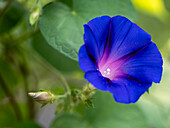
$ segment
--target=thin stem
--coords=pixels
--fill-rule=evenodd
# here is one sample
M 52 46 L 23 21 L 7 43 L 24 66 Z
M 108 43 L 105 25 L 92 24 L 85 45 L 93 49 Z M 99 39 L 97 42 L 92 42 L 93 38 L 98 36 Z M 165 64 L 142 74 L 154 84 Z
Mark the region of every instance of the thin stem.
M 57 73 L 57 75 L 63 84 L 62 84 L 68 96 L 69 95 L 71 94 L 71 91 L 68 84 L 66 80 L 62 74 L 63 73 L 59 73 L 61 72 L 59 71 L 55 68 L 50 65 L 47 61 L 40 56 L 39 57 L 35 51 L 34 54 L 34 58 L 35 56 L 37 61 L 38 59 L 38 61 L 42 66 L 55 73 L 56 75 Z
M 5 7 L 4 7 L 0 13 L 0 21 L 5 12 L 14 0 L 9 0 Z
M 55 72 L 58 76 L 62 82 L 65 90 L 68 95 L 72 94 L 71 93 L 69 86 L 66 80 L 63 76 L 59 71 L 55 69 Z
M 21 112 L 16 100 L 15 99 L 13 95 L 8 88 L 5 82 L 2 77 L 1 75 L 0 78 L 0 84 L 5 93 L 7 97 L 9 97 L 10 102 L 15 112 L 16 116 L 19 121 L 22 121 L 23 120 Z
M 66 98 L 68 96 L 64 94 L 65 95 L 56 95 L 56 99 L 61 98 Z

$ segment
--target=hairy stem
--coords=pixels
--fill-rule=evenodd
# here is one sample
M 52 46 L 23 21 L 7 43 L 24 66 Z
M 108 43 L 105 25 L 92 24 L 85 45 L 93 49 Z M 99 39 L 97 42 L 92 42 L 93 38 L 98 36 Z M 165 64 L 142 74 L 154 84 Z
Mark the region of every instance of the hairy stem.
M 7 4 L 5 6 L 0 13 L 0 21 L 5 12 L 14 0 L 9 0 Z
M 21 112 L 16 100 L 15 99 L 13 95 L 8 88 L 5 82 L 2 77 L 1 75 L 0 78 L 0 84 L 5 93 L 7 97 L 9 97 L 10 102 L 15 112 L 16 116 L 19 121 L 22 121 L 23 120 Z

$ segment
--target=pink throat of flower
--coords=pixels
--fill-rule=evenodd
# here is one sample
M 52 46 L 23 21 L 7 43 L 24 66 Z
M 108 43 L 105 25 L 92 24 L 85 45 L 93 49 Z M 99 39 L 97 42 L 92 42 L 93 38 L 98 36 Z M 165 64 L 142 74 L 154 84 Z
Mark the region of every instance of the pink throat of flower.
M 117 61 L 115 62 L 112 60 L 104 60 L 104 59 L 100 61 L 98 66 L 99 68 L 100 73 L 101 71 L 102 76 L 103 76 L 110 79 L 111 80 L 115 79 L 117 76 L 121 75 L 122 71 L 121 73 L 121 68 L 122 62 L 121 61 Z

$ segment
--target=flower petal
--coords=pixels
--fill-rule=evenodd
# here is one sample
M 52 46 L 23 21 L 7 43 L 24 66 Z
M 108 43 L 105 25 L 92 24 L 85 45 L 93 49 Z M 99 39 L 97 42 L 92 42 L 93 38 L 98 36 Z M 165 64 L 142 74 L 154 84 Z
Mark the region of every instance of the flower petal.
M 108 83 L 108 79 L 102 76 L 100 72 L 98 71 L 94 71 L 90 72 L 86 72 L 85 77 L 94 87 L 103 91 L 106 91 L 109 84 Z
M 84 25 L 84 30 L 85 32 L 84 37 L 85 45 L 88 50 L 88 51 L 94 58 L 97 62 L 99 61 L 103 54 L 105 46 L 107 39 L 107 37 L 109 30 L 110 21 L 111 17 L 107 16 L 101 16 L 103 17 L 98 17 L 90 21 L 89 21 L 87 25 Z
M 135 55 L 122 65 L 122 72 L 129 75 L 138 80 L 139 80 L 144 83 L 152 82 L 159 83 L 161 79 L 162 73 L 162 69 L 163 61 L 160 53 L 155 43 L 150 43 L 150 44 Z
M 111 43 L 109 47 L 110 51 L 109 57 L 111 57 L 108 59 L 114 59 L 114 60 L 132 52 L 150 43 L 151 37 L 151 36 L 138 26 L 125 17 L 121 16 L 116 16 L 112 18 L 111 29 L 112 27 L 111 32 L 110 43 Z
M 86 50 L 85 45 L 82 45 L 79 51 L 79 56 L 78 54 L 79 60 L 79 64 L 80 68 L 85 72 L 98 70 L 97 69 L 97 68 L 88 55 L 87 51 Z
M 134 80 L 126 78 L 118 78 L 120 79 L 113 80 L 109 87 L 109 91 L 112 93 L 114 98 L 116 102 L 129 104 L 130 103 L 135 103 L 139 98 L 142 94 L 148 90 L 152 83 L 144 84 L 142 84 Z

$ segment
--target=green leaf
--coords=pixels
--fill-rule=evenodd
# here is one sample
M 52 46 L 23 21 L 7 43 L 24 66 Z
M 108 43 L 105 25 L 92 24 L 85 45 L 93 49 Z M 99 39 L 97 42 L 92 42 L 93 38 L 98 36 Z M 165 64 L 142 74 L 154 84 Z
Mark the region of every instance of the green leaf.
M 23 6 L 23 5 L 16 1 L 14 1 L 7 10 L 4 15 L 0 21 L 0 34 L 6 32 L 7 32 L 13 28 L 22 18 L 24 15 L 26 11 Z M 2 6 L 1 6 L 0 7 L 1 7 L 0 10 L 0 11 L 2 10 Z M 6 3 L 4 2 L 3 1 L 4 5 L 4 7 Z M 1 4 L 1 1 L 0 3 Z
M 59 0 L 59 2 L 63 2 L 61 3 L 65 4 L 71 8 L 73 7 L 73 0 Z
M 82 127 L 78 124 L 82 124 L 84 127 L 84 122 L 89 125 L 88 128 L 90 127 L 95 128 L 147 128 L 148 126 L 148 124 L 146 118 L 136 104 L 124 104 L 116 103 L 113 98 L 111 93 L 98 91 L 94 96 L 94 108 L 86 108 L 84 112 L 84 116 L 81 118 L 77 116 L 69 114 L 64 114 L 54 120 L 51 126 L 51 128 L 57 127 L 58 126 L 60 128 L 79 128 Z M 77 123 L 72 123 L 75 122 Z
M 40 55 L 53 66 L 57 69 L 62 70 L 60 71 L 68 72 L 80 70 L 77 62 L 74 61 L 69 58 L 68 58 L 62 54 L 57 51 L 49 45 L 47 43 L 41 34 L 38 34 L 35 36 L 34 37 L 32 45 L 33 47 L 39 54 Z
M 131 19 L 135 19 L 136 18 L 136 14 L 130 0 L 104 0 L 106 1 L 100 0 L 73 0 L 73 7 L 71 8 L 68 6 L 62 3 L 58 2 L 54 2 L 49 4 L 44 7 L 42 15 L 40 16 L 39 23 L 40 29 L 43 35 L 49 44 L 60 52 L 68 57 L 69 57 L 74 60 L 78 60 L 78 51 L 80 47 L 83 43 L 83 24 L 85 24 L 90 20 L 93 18 L 104 15 L 114 16 L 115 15 L 123 15 Z
M 51 127 L 52 128 L 93 128 L 89 126 L 87 122 L 83 121 L 78 115 L 65 113 L 55 119 L 52 124 Z

